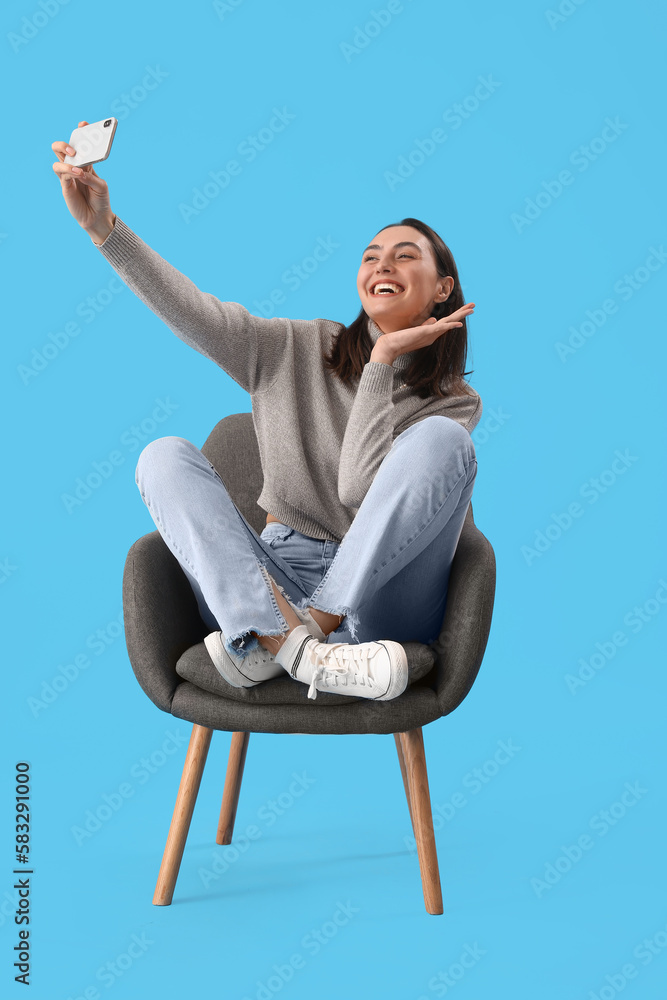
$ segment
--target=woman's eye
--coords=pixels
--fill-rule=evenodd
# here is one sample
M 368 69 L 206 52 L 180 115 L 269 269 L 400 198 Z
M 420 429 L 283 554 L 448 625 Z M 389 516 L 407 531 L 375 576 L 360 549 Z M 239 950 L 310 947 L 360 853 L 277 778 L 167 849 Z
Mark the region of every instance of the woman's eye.
M 405 256 L 411 258 L 409 259 L 414 259 L 413 255 L 403 252 L 405 253 L 399 254 L 399 258 L 401 256 Z M 372 259 L 376 259 L 373 255 L 369 255 L 364 258 L 364 262 L 366 262 Z

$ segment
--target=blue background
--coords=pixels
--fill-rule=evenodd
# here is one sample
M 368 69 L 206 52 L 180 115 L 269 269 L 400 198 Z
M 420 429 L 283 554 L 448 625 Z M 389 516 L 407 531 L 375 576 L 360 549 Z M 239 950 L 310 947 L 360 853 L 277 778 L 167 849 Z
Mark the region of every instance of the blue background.
M 33 776 L 32 998 L 181 996 L 196 989 L 227 998 L 437 997 L 471 998 L 658 998 L 667 980 L 664 824 L 664 651 L 667 581 L 664 517 L 665 392 L 664 13 L 650 3 L 553 3 L 395 3 L 387 24 L 387 3 L 238 0 L 230 5 L 34 0 L 4 5 L 4 206 L 0 243 L 6 286 L 3 378 L 5 469 L 1 591 L 11 723 L 3 732 L 1 966 L 4 996 L 26 995 L 13 980 L 13 767 L 30 760 Z M 262 835 L 237 856 L 214 843 L 230 735 L 215 732 L 172 906 L 150 903 L 191 727 L 158 711 L 136 684 L 120 627 L 122 565 L 133 541 L 155 527 L 135 488 L 134 469 L 141 446 L 156 437 L 179 434 L 200 446 L 221 416 L 250 409 L 250 399 L 225 373 L 177 339 L 128 289 L 109 295 L 114 271 L 67 212 L 50 143 L 112 113 L 120 120 L 112 154 L 97 170 L 109 183 L 112 208 L 144 240 L 203 289 L 257 312 L 275 287 L 287 294 L 279 315 L 349 321 L 357 314 L 356 273 L 362 247 L 386 224 L 411 215 L 428 222 L 452 248 L 468 302 L 475 301 L 468 365 L 485 411 L 474 434 L 479 466 L 473 501 L 476 521 L 497 552 L 498 587 L 490 640 L 478 679 L 462 707 L 424 730 L 445 907 L 442 917 L 426 915 L 393 737 L 251 736 L 236 832 L 256 823 Z M 295 118 L 189 222 L 181 209 L 270 120 L 277 107 Z M 68 513 L 61 497 L 117 448 L 124 460 L 86 500 Z M 309 255 L 320 237 L 340 245 L 296 290 L 282 276 Z M 26 380 L 24 368 L 73 320 L 80 332 Z M 277 817 L 270 805 L 304 771 L 312 784 Z M 167 398 L 173 411 L 137 443 L 129 432 Z M 83 841 L 75 833 L 107 797 L 119 807 Z M 46 702 L 53 681 L 83 653 L 89 663 Z M 199 873 L 221 854 L 229 867 L 206 887 Z M 316 951 L 311 934 L 338 915 L 339 926 Z M 568 868 L 566 853 L 586 833 L 591 846 Z M 490 764 L 501 740 L 517 748 L 501 767 Z M 494 80 L 492 92 L 474 99 L 481 78 Z M 302 960 L 289 979 L 286 967 L 296 953 Z M 447 809 L 457 790 L 466 805 Z M 82 314 L 91 296 L 100 312 Z M 440 127 L 446 140 L 424 143 Z M 580 517 L 563 516 L 578 501 Z

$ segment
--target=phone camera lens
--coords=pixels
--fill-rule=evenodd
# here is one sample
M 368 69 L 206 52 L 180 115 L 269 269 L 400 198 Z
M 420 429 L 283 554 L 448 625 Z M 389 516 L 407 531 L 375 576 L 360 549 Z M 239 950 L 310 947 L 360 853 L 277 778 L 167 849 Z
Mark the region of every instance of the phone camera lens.
M 109 119 L 104 122 L 104 127 L 108 127 L 111 123 L 111 119 Z

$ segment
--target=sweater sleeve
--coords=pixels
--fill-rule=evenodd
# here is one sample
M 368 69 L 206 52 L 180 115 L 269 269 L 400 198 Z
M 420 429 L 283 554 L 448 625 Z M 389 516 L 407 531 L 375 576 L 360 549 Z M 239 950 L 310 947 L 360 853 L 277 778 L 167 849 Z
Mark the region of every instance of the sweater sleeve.
M 381 463 L 393 444 L 394 418 L 393 388 L 394 366 L 381 362 L 370 361 L 364 366 L 346 427 L 341 450 L 338 478 L 338 493 L 341 504 L 358 509 L 371 485 Z
M 410 426 L 430 415 L 441 414 L 457 421 L 470 433 L 481 417 L 482 403 L 478 394 L 472 390 L 472 395 L 437 397 L 424 402 L 424 406 L 404 421 L 395 426 L 395 408 L 393 400 L 393 366 L 379 362 L 367 362 L 362 373 L 345 432 L 341 450 L 338 479 L 339 499 L 344 506 L 359 508 L 395 438 Z
M 202 291 L 189 279 L 166 261 L 116 216 L 114 227 L 102 244 L 95 244 L 127 286 L 184 342 L 214 362 L 245 390 L 252 394 L 265 391 L 272 384 L 287 353 L 292 330 L 290 320 L 276 317 L 267 318 L 254 316 L 240 303 L 221 301 L 212 294 Z

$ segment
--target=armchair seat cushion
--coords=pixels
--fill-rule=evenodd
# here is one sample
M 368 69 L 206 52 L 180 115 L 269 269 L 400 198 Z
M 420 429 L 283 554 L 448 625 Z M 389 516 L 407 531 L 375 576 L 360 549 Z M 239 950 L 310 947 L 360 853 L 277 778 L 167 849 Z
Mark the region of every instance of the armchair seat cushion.
M 176 673 L 182 678 L 204 691 L 236 701 L 250 704 L 281 705 L 306 704 L 313 707 L 349 704 L 367 699 L 318 691 L 317 699 L 307 699 L 308 685 L 294 680 L 287 673 L 249 688 L 232 687 L 216 670 L 203 641 L 187 649 L 176 662 Z M 436 665 L 436 652 L 429 646 L 419 642 L 402 642 L 407 655 L 409 685 L 425 677 Z

